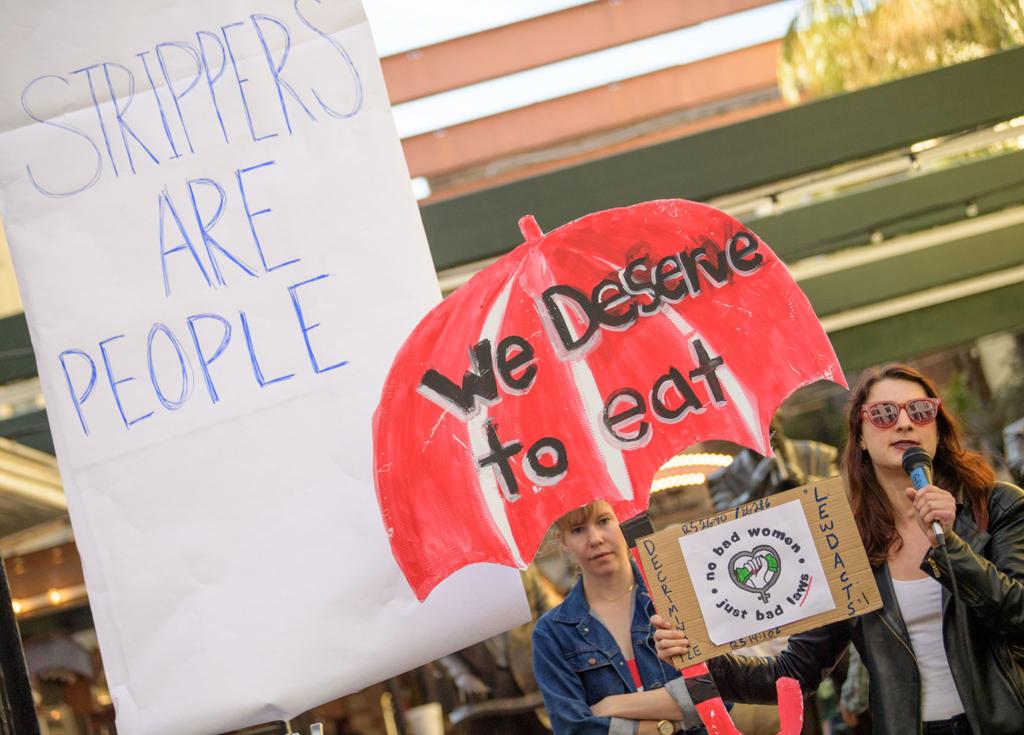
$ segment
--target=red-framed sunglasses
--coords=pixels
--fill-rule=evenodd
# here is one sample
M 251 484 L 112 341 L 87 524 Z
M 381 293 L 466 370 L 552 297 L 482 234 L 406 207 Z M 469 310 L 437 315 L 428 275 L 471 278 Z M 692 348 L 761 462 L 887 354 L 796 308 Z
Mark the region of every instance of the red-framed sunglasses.
M 937 398 L 926 397 L 913 399 L 904 403 L 898 403 L 890 401 L 879 401 L 867 404 L 862 409 L 862 414 L 875 426 L 883 429 L 892 427 L 897 423 L 900 411 L 905 409 L 910 420 L 914 423 L 920 425 L 927 425 L 936 420 L 941 401 Z

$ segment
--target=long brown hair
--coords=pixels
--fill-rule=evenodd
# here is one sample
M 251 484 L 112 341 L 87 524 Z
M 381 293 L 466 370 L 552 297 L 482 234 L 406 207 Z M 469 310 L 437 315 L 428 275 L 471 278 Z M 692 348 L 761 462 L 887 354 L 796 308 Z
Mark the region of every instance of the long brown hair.
M 872 565 L 879 565 L 885 561 L 891 548 L 901 549 L 903 541 L 896 528 L 894 509 L 876 476 L 868 453 L 861 448 L 862 430 L 862 408 L 872 387 L 880 381 L 887 379 L 903 380 L 919 384 L 929 397 L 940 398 L 933 381 L 914 368 L 899 363 L 867 371 L 856 390 L 851 393 L 848 405 L 849 437 L 842 457 L 843 469 L 847 477 L 855 521 Z M 979 529 L 984 531 L 988 522 L 987 497 L 995 481 L 995 473 L 979 453 L 965 449 L 961 441 L 959 421 L 940 404 L 937 420 L 938 445 L 933 460 L 934 484 L 954 494 L 962 493 L 960 499 L 970 509 Z

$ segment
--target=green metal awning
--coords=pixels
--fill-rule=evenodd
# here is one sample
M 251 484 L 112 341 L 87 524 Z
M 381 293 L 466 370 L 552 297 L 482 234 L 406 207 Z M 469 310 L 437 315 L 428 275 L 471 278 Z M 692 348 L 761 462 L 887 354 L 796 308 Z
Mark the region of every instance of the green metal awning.
M 664 197 L 723 203 L 751 191 L 772 202 L 777 193 L 832 175 L 840 182 L 859 166 L 883 171 L 873 182 L 793 204 L 773 216 L 740 215 L 791 267 L 830 334 L 844 368 L 850 371 L 881 362 L 909 358 L 997 332 L 1024 329 L 1024 150 L 1024 84 L 1024 47 L 975 61 L 882 85 L 425 207 L 424 220 L 437 267 L 445 269 L 503 254 L 520 242 L 517 218 L 531 212 L 545 229 L 552 229 L 592 211 Z M 918 172 L 917 159 L 932 155 L 921 142 L 942 137 L 952 151 L 972 137 L 980 141 L 969 153 L 949 158 Z M 989 146 L 986 137 L 999 122 L 1008 131 Z
M 421 211 L 437 269 L 441 270 L 506 252 L 521 242 L 516 221 L 525 214 L 533 214 L 546 231 L 594 211 L 662 198 L 680 198 L 704 201 L 910 146 L 919 141 L 976 129 L 1024 114 L 1024 47 L 963 64 L 789 109 L 781 112 L 426 206 Z M 767 240 L 779 249 L 782 238 L 772 237 Z

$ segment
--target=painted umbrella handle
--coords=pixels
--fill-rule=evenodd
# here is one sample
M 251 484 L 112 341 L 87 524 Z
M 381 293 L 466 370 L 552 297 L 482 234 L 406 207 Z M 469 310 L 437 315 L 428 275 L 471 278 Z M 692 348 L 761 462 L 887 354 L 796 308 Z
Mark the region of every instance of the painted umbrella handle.
M 701 719 L 710 735 L 742 735 L 735 725 L 718 691 L 706 663 L 701 663 L 685 668 L 681 672 L 692 700 Z M 779 735 L 799 735 L 802 728 L 803 716 L 803 698 L 799 683 L 794 679 L 786 677 L 777 680 L 776 685 L 780 726 Z
M 804 709 L 803 704 L 803 696 L 799 682 L 794 678 L 785 677 L 777 680 L 776 684 L 780 725 L 779 735 L 798 735 L 802 729 Z
M 742 735 L 736 727 L 719 693 L 706 663 L 700 663 L 682 669 L 681 672 L 694 705 L 701 719 L 710 735 Z

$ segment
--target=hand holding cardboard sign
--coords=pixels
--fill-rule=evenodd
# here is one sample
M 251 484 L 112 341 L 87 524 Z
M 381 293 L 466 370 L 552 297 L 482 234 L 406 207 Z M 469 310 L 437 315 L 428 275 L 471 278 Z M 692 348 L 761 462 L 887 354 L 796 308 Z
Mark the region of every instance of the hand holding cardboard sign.
M 672 659 L 676 656 L 683 656 L 689 651 L 689 641 L 684 631 L 678 629 L 659 615 L 653 615 L 650 620 L 655 629 L 654 636 L 657 655 L 665 662 L 674 665 Z

